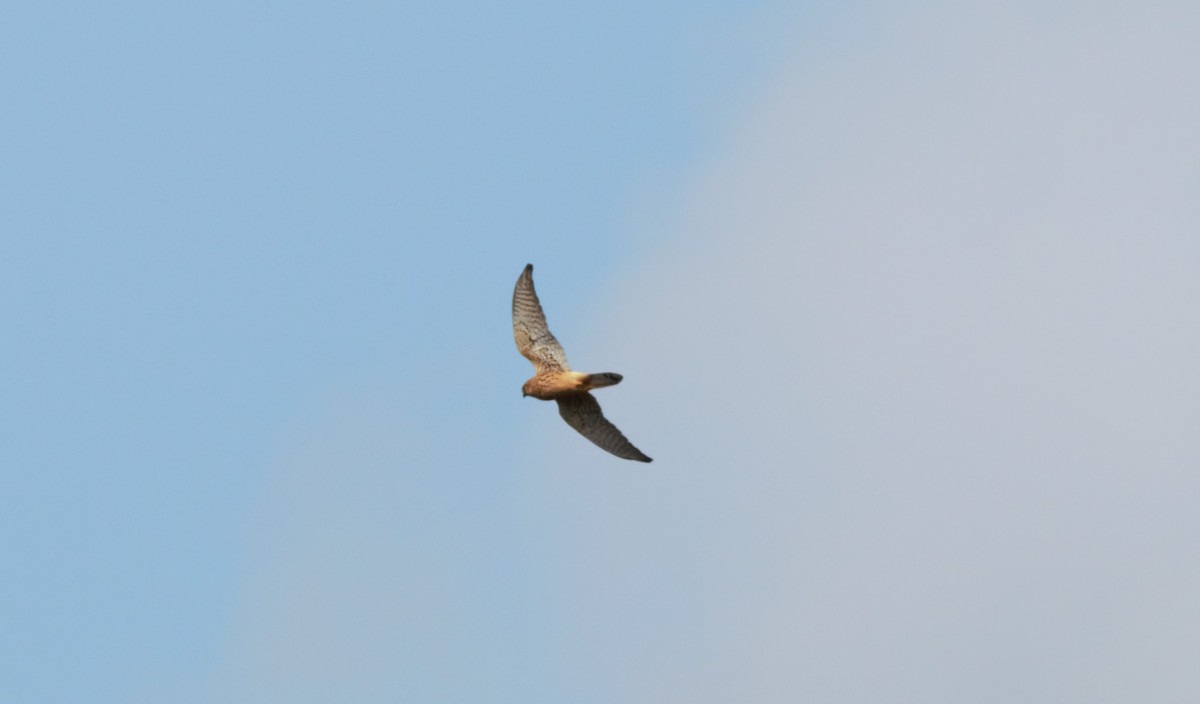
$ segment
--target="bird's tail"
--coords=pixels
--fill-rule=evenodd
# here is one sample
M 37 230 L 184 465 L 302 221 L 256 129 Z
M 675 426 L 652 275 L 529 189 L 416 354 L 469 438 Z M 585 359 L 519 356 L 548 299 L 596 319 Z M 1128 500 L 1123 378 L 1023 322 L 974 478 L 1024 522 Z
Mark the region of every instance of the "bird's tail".
M 586 375 L 584 382 L 585 387 L 589 389 L 615 385 L 619 383 L 624 377 L 620 374 L 609 372 Z

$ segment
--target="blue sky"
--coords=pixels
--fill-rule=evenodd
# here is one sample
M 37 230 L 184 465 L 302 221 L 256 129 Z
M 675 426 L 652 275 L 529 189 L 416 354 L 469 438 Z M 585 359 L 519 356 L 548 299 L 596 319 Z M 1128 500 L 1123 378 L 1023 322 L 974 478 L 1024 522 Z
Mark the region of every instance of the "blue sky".
M 12 6 L 0 14 L 0 310 L 4 318 L 0 539 L 6 566 L 0 602 L 0 699 L 27 702 L 487 701 L 491 702 L 958 701 L 1193 701 L 1200 696 L 1195 432 L 1200 416 L 1196 203 L 1200 174 L 1197 11 L 1185 3 L 1063 3 L 864 3 L 842 8 L 717 2 L 583 7 L 359 4 Z M 511 285 L 530 261 L 552 326 L 577 368 L 626 374 L 601 400 L 607 413 L 655 463 L 616 461 L 570 431 L 551 407 L 518 394 L 531 369 L 513 348 L 509 315 Z
M 718 138 L 700 106 L 742 94 L 763 50 L 735 36 L 761 5 L 713 2 L 562 7 L 536 3 L 202 3 L 17 3 L 2 12 L 0 79 L 7 107 L 0 118 L 2 307 L 4 312 L 4 555 L 4 699 L 27 701 L 170 701 L 217 681 L 254 564 L 273 473 L 291 446 L 364 397 L 397 414 L 397 433 L 419 438 L 448 477 L 430 490 L 466 493 L 456 500 L 482 503 L 518 469 L 516 404 L 527 365 L 513 352 L 507 311 L 512 281 L 528 260 L 554 273 L 561 314 L 584 305 L 600 283 L 656 244 L 625 227 L 635 190 L 695 163 Z

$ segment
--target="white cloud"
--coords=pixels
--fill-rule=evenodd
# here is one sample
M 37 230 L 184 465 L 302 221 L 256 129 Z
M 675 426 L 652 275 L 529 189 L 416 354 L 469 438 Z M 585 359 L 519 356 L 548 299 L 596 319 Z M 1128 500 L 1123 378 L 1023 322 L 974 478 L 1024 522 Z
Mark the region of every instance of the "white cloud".
M 723 159 L 698 181 L 671 246 L 646 266 L 584 349 L 627 377 L 622 387 L 602 398 L 607 412 L 657 462 L 636 470 L 599 458 L 556 488 L 559 501 L 578 502 L 574 596 L 579 615 L 564 631 L 564 662 L 581 672 L 581 691 L 602 691 L 621 701 L 1027 702 L 1194 701 L 1200 694 L 1194 659 L 1200 648 L 1196 427 L 1200 427 L 1199 301 L 1200 86 L 1197 12 L 1188 5 L 1036 5 L 1004 10 L 930 3 L 798 54 L 751 113 Z

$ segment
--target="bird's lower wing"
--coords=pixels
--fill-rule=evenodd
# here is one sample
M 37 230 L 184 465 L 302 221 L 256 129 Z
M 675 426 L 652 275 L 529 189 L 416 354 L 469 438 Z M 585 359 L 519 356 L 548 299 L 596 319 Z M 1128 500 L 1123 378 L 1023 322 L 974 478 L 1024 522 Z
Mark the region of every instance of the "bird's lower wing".
M 628 441 L 618 428 L 604 417 L 600 405 L 591 394 L 584 392 L 561 396 L 556 399 L 561 417 L 574 429 L 601 448 L 621 458 L 651 463 L 652 459 L 644 454 Z

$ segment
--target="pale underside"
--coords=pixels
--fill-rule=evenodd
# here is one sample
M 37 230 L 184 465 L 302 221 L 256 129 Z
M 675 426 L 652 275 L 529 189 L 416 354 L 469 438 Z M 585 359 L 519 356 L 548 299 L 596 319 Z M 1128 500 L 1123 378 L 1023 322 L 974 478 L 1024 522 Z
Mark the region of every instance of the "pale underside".
M 628 441 L 616 426 L 604 418 L 600 405 L 592 395 L 586 391 L 589 375 L 571 371 L 565 351 L 550 331 L 534 287 L 532 272 L 533 268 L 531 264 L 524 269 L 515 286 L 512 305 L 514 336 L 519 352 L 533 363 L 536 376 L 526 384 L 526 392 L 544 400 L 554 399 L 558 404 L 560 415 L 574 429 L 601 448 L 619 457 L 646 462 L 652 461 Z M 619 381 L 620 375 L 608 375 Z

